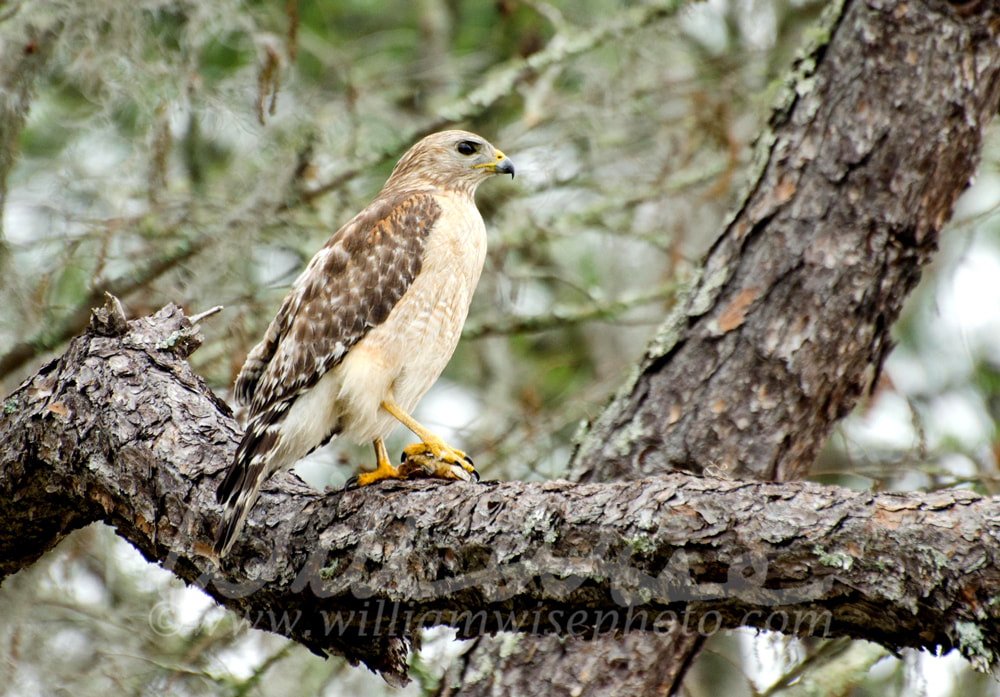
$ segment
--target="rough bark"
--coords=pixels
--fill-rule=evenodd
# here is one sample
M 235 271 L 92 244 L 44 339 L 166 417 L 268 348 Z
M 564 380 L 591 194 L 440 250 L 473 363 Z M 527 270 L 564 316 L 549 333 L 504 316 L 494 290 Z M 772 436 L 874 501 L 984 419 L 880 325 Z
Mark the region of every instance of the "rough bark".
M 758 141 L 760 159 L 745 199 L 704 259 L 700 276 L 651 344 L 643 361 L 584 439 L 571 466 L 573 479 L 592 482 L 645 477 L 677 469 L 759 480 L 788 480 L 804 476 L 833 426 L 875 382 L 891 344 L 890 327 L 937 246 L 939 232 L 978 165 L 983 130 L 993 117 L 1000 92 L 997 5 L 989 2 L 846 0 L 829 7 L 823 33 L 795 64 L 790 90 Z M 442 694 L 604 695 L 612 683 L 619 694 L 670 694 L 676 689 L 700 637 L 678 630 L 678 637 L 641 635 L 627 648 L 611 640 L 561 643 L 552 638 L 520 637 L 518 647 L 480 641 L 442 687 Z
M 1000 582 L 1000 541 L 993 533 L 1000 521 L 1000 502 L 964 491 L 876 495 L 804 483 L 774 484 L 675 474 L 658 478 L 602 484 L 491 482 L 485 484 L 406 482 L 353 491 L 316 492 L 287 474 L 265 491 L 242 541 L 221 567 L 208 555 L 220 511 L 212 494 L 238 442 L 238 429 L 230 414 L 184 360 L 199 342 L 196 330 L 176 307 L 126 325 L 111 305 L 60 359 L 49 364 L 4 401 L 0 430 L 0 575 L 6 576 L 31 563 L 73 529 L 98 521 L 111 525 L 145 555 L 249 619 L 253 625 L 289 636 L 320 654 L 341 653 L 400 681 L 405 679 L 406 638 L 422 625 L 450 624 L 465 638 L 502 630 L 587 637 L 619 630 L 672 631 L 671 618 L 702 634 L 741 625 L 819 635 L 869 638 L 895 649 L 907 646 L 959 648 L 981 667 L 994 667 L 1000 643 L 1000 605 L 994 602 Z

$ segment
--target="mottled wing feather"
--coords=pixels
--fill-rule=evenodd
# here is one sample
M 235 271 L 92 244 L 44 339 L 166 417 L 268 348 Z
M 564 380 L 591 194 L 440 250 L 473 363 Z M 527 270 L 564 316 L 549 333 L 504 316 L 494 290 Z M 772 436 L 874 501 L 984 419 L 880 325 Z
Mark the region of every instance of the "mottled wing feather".
M 371 329 L 384 321 L 420 271 L 422 255 L 427 235 L 440 215 L 440 208 L 431 193 L 419 192 L 386 199 L 377 199 L 336 233 L 318 253 L 296 281 L 262 340 L 250 353 L 236 383 L 236 400 L 250 406 L 251 417 L 315 384 L 323 375 L 341 361 L 349 349 Z
M 295 315 L 292 308 L 297 295 L 291 291 L 284 299 L 279 311 L 269 325 L 262 340 L 251 350 L 246 359 L 236 380 L 234 391 L 237 404 L 248 405 L 252 398 L 260 378 L 277 349 L 280 339 L 285 335 L 289 324 Z

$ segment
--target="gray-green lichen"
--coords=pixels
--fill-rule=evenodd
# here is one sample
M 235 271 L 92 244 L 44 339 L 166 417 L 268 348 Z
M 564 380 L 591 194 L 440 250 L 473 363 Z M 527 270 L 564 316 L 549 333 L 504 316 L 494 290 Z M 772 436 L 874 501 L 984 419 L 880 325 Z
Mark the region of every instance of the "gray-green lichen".
M 324 567 L 319 570 L 319 575 L 322 580 L 330 580 L 335 579 L 338 575 L 339 560 L 334 559 L 331 565 Z
M 699 268 L 677 293 L 675 305 L 657 331 L 646 350 L 646 360 L 660 358 L 672 350 L 676 345 L 682 330 L 686 322 L 687 314 L 684 310 L 688 303 L 688 297 L 700 280 L 701 271 Z M 638 377 L 638 370 L 634 378 L 630 375 L 619 390 L 619 394 L 630 392 Z
M 647 553 L 653 550 L 654 546 L 648 535 L 644 532 L 627 539 L 627 543 L 631 547 L 633 551 L 642 554 Z
M 155 347 L 160 350 L 167 350 L 171 349 L 182 339 L 183 333 L 181 330 L 175 330 L 162 340 L 156 343 Z
M 618 457 L 625 457 L 632 451 L 632 447 L 634 443 L 640 440 L 645 433 L 645 428 L 639 419 L 634 419 L 622 427 L 618 433 L 614 434 L 613 451 Z
M 826 552 L 822 546 L 818 546 L 814 548 L 814 552 L 817 556 L 818 561 L 822 564 L 829 567 L 841 569 L 847 571 L 853 567 L 854 558 L 848 554 L 841 552 Z
M 928 552 L 935 566 L 939 569 L 945 569 L 949 567 L 951 559 L 947 555 L 936 549 L 932 548 L 928 548 Z
M 954 626 L 954 635 L 962 654 L 967 658 L 974 668 L 983 672 L 991 672 L 991 666 L 995 665 L 997 657 L 985 646 L 981 629 L 975 623 L 967 621 L 957 621 Z

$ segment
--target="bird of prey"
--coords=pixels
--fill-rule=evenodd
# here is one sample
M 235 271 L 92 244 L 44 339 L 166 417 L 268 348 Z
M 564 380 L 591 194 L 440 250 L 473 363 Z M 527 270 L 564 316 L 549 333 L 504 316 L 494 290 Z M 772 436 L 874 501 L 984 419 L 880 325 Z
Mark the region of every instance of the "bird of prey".
M 478 185 L 495 174 L 515 174 L 512 162 L 481 136 L 454 129 L 425 137 L 406 151 L 373 201 L 332 236 L 297 278 L 262 339 L 250 352 L 235 382 L 236 401 L 250 406 L 247 427 L 233 461 L 217 491 L 217 500 L 225 506 L 214 549 L 219 558 L 228 554 L 266 480 L 337 436 L 373 444 L 378 468 L 353 480 L 357 486 L 408 475 L 390 463 L 383 439 L 400 422 L 422 441 L 404 448 L 404 462 L 415 463 L 431 476 L 467 480 L 476 475 L 470 459 L 414 420 L 410 413 L 441 373 L 456 347 L 484 262 L 487 232 L 473 197 Z

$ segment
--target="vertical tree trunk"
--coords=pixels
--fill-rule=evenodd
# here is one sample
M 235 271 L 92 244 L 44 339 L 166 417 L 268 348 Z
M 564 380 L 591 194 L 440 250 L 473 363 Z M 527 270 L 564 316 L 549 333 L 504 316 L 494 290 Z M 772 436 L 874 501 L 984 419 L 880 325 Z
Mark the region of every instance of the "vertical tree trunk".
M 571 464 L 574 479 L 592 481 L 649 476 L 676 468 L 713 473 L 736 478 L 787 480 L 805 475 L 832 427 L 876 381 L 891 344 L 890 328 L 937 246 L 939 232 L 977 168 L 983 131 L 992 118 L 1000 96 L 1000 14 L 992 2 L 947 3 L 942 0 L 849 0 L 828 9 L 824 37 L 797 61 L 792 86 L 759 139 L 759 164 L 742 205 L 706 255 L 701 272 L 677 310 L 660 329 L 634 375 L 591 428 Z M 519 636 L 478 642 L 443 680 L 438 694 L 598 695 L 613 694 L 673 694 L 703 640 L 678 628 L 671 634 L 582 641 Z

